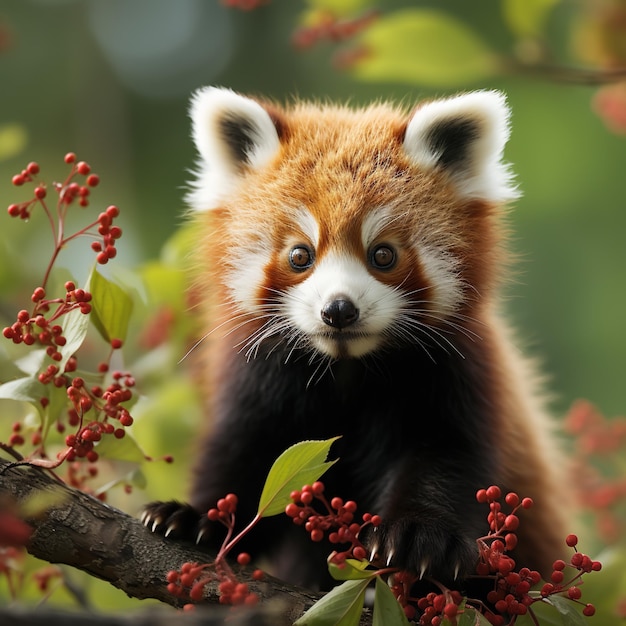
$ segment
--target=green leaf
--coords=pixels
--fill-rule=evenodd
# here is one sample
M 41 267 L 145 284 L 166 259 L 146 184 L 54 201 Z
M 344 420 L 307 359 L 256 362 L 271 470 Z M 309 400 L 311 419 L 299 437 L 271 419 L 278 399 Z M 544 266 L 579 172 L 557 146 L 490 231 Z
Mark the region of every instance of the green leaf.
M 561 595 L 551 595 L 546 600 L 546 602 L 551 603 L 557 610 L 561 616 L 563 624 L 569 626 L 588 626 L 588 623 L 585 617 L 581 613 L 578 605 L 571 600 Z
M 290 447 L 278 457 L 272 466 L 266 480 L 259 504 L 257 516 L 267 517 L 281 513 L 290 502 L 289 494 L 293 491 L 299 489 L 304 485 L 314 483 L 335 461 L 325 462 L 331 445 L 338 438 L 333 438 L 325 441 L 306 441 L 298 443 Z
M 504 18 L 512 32 L 519 37 L 526 38 L 530 37 L 535 38 L 541 36 L 544 30 L 550 11 L 558 4 L 560 0 L 503 0 L 502 7 Z
M 62 360 L 57 363 L 60 372 L 64 371 L 65 366 L 70 358 L 76 353 L 83 343 L 86 336 L 90 321 L 90 316 L 82 313 L 78 307 L 63 316 L 61 323 L 63 330 L 63 334 L 66 339 L 66 344 L 58 349 L 62 356 Z
M 106 278 L 94 269 L 90 277 L 88 288 L 92 295 L 92 320 L 95 326 L 105 341 L 109 342 L 113 339 L 125 340 L 133 305 L 132 299 L 122 287 Z
M 367 560 L 358 561 L 355 559 L 347 559 L 341 568 L 336 563 L 329 562 L 328 566 L 330 574 L 334 579 L 339 581 L 352 580 L 361 580 L 369 578 L 371 579 L 376 573 L 372 570 L 366 570 L 369 564 Z
M 99 455 L 108 459 L 113 459 L 135 463 L 141 463 L 146 460 L 146 456 L 130 433 L 127 430 L 125 435 L 121 440 L 110 436 L 106 436 L 99 442 L 95 448 Z
M 535 602 L 532 606 L 532 610 L 541 625 L 542 626 L 588 626 L 590 624 L 582 614 L 575 603 L 565 597 L 558 595 L 553 595 L 543 599 L 541 602 Z M 528 620 L 518 621 L 521 626 L 524 624 L 536 624 L 529 616 Z
M 394 12 L 377 20 L 361 35 L 360 41 L 369 53 L 355 64 L 352 71 L 357 78 L 368 81 L 387 82 L 395 81 L 439 87 L 446 87 L 484 79 L 497 73 L 499 64 L 496 54 L 489 49 L 481 38 L 461 22 L 443 12 L 427 9 L 408 9 Z
M 35 377 L 23 377 L 0 384 L 0 399 L 7 399 L 19 401 L 28 402 L 36 406 L 41 414 L 43 410 L 40 403 L 41 397 L 48 397 L 47 388 Z
M 403 610 L 399 603 L 393 594 L 387 583 L 378 576 L 376 578 L 372 626 L 408 626 L 409 623 Z
M 349 580 L 334 588 L 317 602 L 300 618 L 295 622 L 293 626 L 358 626 L 363 608 L 365 592 L 370 580 Z

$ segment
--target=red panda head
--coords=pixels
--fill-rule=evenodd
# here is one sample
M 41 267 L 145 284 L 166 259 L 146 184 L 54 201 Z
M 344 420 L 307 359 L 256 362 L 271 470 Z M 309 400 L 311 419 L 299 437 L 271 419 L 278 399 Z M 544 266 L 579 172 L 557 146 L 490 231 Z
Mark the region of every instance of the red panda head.
M 516 195 L 508 168 L 501 160 L 508 133 L 508 111 L 503 95 L 493 91 L 476 92 L 420 105 L 410 115 L 386 103 L 362 109 L 298 103 L 285 110 L 223 89 L 207 88 L 196 92 L 191 105 L 193 136 L 201 159 L 197 177 L 188 198 L 193 209 L 206 212 L 210 223 L 199 259 L 229 310 L 220 319 L 236 336 L 250 358 L 265 346 L 275 349 L 282 345 L 289 353 L 305 350 L 331 358 L 360 357 L 382 349 L 410 344 L 448 349 L 454 345 L 448 334 L 463 330 L 464 320 L 476 315 L 474 309 L 489 298 L 500 261 L 499 206 Z

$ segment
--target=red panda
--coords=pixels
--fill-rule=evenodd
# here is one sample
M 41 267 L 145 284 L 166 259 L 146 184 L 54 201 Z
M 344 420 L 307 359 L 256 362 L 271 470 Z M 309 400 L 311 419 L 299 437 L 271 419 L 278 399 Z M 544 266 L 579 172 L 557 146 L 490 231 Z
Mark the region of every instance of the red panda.
M 203 88 L 192 97 L 191 110 L 193 137 L 201 161 L 188 198 L 200 231 L 195 254 L 205 334 L 198 347 L 211 426 L 198 459 L 188 506 L 174 502 L 149 504 L 143 519 L 152 530 L 218 546 L 217 532 L 201 513 L 230 491 L 239 495 L 239 518 L 243 524 L 254 515 L 264 480 L 273 460 L 292 443 L 341 435 L 331 450 L 340 459 L 323 478 L 328 493 L 355 500 L 361 509 L 380 515 L 384 523 L 364 540 L 377 561 L 447 581 L 471 575 L 477 560 L 476 538 L 487 533 L 486 508 L 475 500 L 477 490 L 493 484 L 533 498 L 536 504 L 520 524 L 517 563 L 548 572 L 564 541 L 564 507 L 559 458 L 533 368 L 518 352 L 501 314 L 498 293 L 507 264 L 504 207 L 518 195 L 509 166 L 502 159 L 509 132 L 509 109 L 501 92 L 480 91 L 420 104 L 409 112 L 385 102 L 358 109 L 299 101 L 285 108 L 219 88 Z M 242 546 L 256 558 L 270 557 L 278 575 L 298 585 L 325 586 L 327 546 L 319 547 L 285 515 L 264 520 Z

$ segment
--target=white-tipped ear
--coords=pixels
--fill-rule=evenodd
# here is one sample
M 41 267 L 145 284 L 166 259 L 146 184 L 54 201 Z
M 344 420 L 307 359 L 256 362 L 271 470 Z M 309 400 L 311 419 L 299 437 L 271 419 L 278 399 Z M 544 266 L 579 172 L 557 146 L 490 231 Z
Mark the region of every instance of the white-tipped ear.
M 193 188 L 187 198 L 192 208 L 200 211 L 215 208 L 233 189 L 242 176 L 248 171 L 262 167 L 268 163 L 279 150 L 280 143 L 276 128 L 268 112 L 257 102 L 227 89 L 208 87 L 196 91 L 191 100 L 190 115 L 192 122 L 192 136 L 201 159 L 197 180 L 192 183 Z
M 508 165 L 502 162 L 503 149 L 509 137 L 509 109 L 504 95 L 495 91 L 478 91 L 451 98 L 430 102 L 417 109 L 407 127 L 404 140 L 404 147 L 408 155 L 418 164 L 427 168 L 440 168 L 448 172 L 461 195 L 468 198 L 480 198 L 491 201 L 502 202 L 518 196 Z

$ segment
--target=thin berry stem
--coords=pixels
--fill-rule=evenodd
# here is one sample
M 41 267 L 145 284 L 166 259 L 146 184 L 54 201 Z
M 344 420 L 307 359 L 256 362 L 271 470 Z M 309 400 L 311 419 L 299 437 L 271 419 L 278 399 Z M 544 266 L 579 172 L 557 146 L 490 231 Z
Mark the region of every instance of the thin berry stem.
M 225 540 L 223 545 L 219 552 L 215 562 L 217 563 L 225 558 L 232 548 L 246 535 L 256 526 L 262 517 L 258 512 L 244 529 L 243 529 L 233 538 L 229 540 L 229 535 Z

